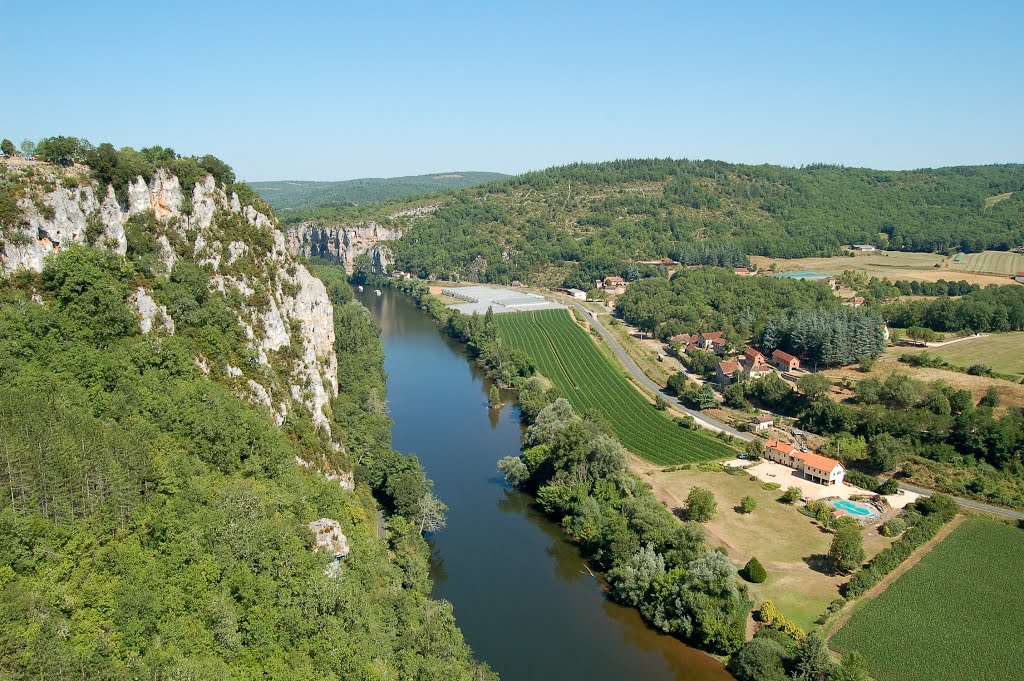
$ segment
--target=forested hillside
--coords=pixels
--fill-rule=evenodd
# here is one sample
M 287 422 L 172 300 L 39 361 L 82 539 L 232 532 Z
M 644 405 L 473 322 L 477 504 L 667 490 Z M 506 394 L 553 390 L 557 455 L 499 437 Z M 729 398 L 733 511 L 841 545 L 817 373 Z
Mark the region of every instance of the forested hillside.
M 290 209 L 304 209 L 333 204 L 368 204 L 434 193 L 438 191 L 471 187 L 487 182 L 508 177 L 500 173 L 484 172 L 448 172 L 439 174 L 386 178 L 365 178 L 328 182 L 302 181 L 281 181 L 255 182 L 250 184 L 277 210 Z
M 838 254 L 845 244 L 863 243 L 901 250 L 926 251 L 1008 249 L 1024 243 L 1024 165 L 1002 165 L 897 171 L 887 171 L 819 165 L 793 168 L 766 165 L 753 166 L 713 161 L 655 159 L 569 165 L 498 181 L 443 197 L 437 213 L 423 218 L 393 248 L 396 265 L 419 275 L 476 277 L 497 282 L 531 278 L 554 264 L 562 268 L 555 281 L 579 282 L 595 272 L 624 274 L 628 258 L 671 258 L 685 262 L 700 262 L 698 244 L 727 244 L 745 254 L 790 257 Z M 335 211 L 323 217 L 335 221 L 375 219 L 383 224 L 404 205 L 394 202 L 369 211 L 365 208 Z M 985 198 L 1012 191 L 1011 198 L 987 206 Z
M 8 276 L 0 280 L 0 449 L 5 478 L 0 511 L 0 677 L 7 679 L 69 678 L 480 679 L 492 675 L 473 661 L 448 604 L 430 599 L 429 552 L 415 521 L 428 511 L 436 524 L 441 510 L 417 461 L 392 451 L 384 399 L 383 351 L 375 327 L 338 270 L 317 268 L 322 282 L 286 253 L 275 219 L 251 189 L 218 181 L 202 172 L 179 179 L 169 169 L 201 167 L 203 159 L 183 159 L 160 147 L 138 152 L 74 141 L 67 165 L 0 166 L 0 187 L 15 203 L 5 219 L 0 249 Z M 109 193 L 97 177 L 129 172 L 135 162 L 147 176 Z M 72 165 L 102 152 L 111 163 L 103 167 Z M 378 532 L 377 501 L 389 518 L 387 538 Z M 309 525 L 327 522 L 326 543 Z

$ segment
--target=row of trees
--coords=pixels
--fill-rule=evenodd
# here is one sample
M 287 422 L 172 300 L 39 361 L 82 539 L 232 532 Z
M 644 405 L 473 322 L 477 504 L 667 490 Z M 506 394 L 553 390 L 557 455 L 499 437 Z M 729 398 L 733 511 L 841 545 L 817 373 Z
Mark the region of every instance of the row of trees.
M 498 462 L 509 482 L 535 494 L 541 507 L 579 541 L 582 551 L 607 573 L 613 599 L 640 609 L 641 614 L 658 628 L 720 653 L 737 650 L 745 638 L 745 620 L 752 604 L 729 557 L 705 548 L 703 530 L 693 522 L 679 524 L 641 481 L 627 472 L 627 455 L 623 447 L 594 424 L 577 416 L 563 397 L 543 407 L 526 433 L 523 457 L 508 457 Z
M 974 291 L 955 299 L 899 301 L 881 307 L 879 311 L 893 325 L 900 327 L 923 327 L 936 331 L 1004 332 L 1024 330 L 1024 287 L 1015 286 L 992 286 Z

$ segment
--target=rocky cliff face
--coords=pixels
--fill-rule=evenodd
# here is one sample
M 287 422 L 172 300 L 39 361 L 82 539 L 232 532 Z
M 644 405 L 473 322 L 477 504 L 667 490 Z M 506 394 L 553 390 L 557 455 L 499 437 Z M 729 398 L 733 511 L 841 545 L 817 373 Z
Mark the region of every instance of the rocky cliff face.
M 0 274 L 5 276 L 20 270 L 42 271 L 47 257 L 74 244 L 91 244 L 124 255 L 128 249 L 126 226 L 148 231 L 156 237 L 158 259 L 156 277 L 169 275 L 178 259 L 186 258 L 209 267 L 211 289 L 224 295 L 231 304 L 258 360 L 258 367 L 210 367 L 203 356 L 195 359 L 202 371 L 225 377 L 246 399 L 267 405 L 280 425 L 295 402 L 307 406 L 314 423 L 330 431 L 329 402 L 338 392 L 333 313 L 324 285 L 291 255 L 275 219 L 240 201 L 238 195 L 216 185 L 211 175 L 196 184 L 190 193 L 183 190 L 178 178 L 159 169 L 148 184 L 141 176 L 127 188 L 127 208 L 119 205 L 112 187 L 99 187 L 83 176 L 45 165 L 21 171 L 19 204 L 21 225 L 0 234 Z M 154 299 L 152 292 L 141 287 L 131 296 L 143 333 L 174 334 L 174 321 Z M 289 362 L 273 361 L 286 352 Z
M 353 273 L 355 257 L 365 254 L 371 255 L 375 273 L 387 273 L 392 261 L 389 243 L 400 239 L 418 219 L 436 213 L 440 204 L 431 204 L 407 209 L 388 215 L 384 224 L 375 221 L 333 224 L 317 220 L 305 221 L 287 228 L 287 246 L 290 254 L 308 257 L 320 257 L 343 265 L 348 273 Z
M 342 264 L 349 273 L 353 272 L 355 257 L 368 253 L 373 259 L 375 271 L 379 273 L 386 272 L 391 261 L 390 252 L 385 242 L 393 241 L 401 238 L 404 232 L 399 229 L 386 227 L 376 222 L 334 226 L 311 221 L 297 224 L 289 228 L 287 236 L 288 249 L 291 254 L 309 257 L 320 257 Z

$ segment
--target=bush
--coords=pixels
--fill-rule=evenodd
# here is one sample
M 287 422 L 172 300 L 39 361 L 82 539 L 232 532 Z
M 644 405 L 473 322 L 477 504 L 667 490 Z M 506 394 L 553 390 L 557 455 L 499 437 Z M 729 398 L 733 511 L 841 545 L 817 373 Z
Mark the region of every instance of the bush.
M 756 509 L 757 505 L 757 501 L 752 497 L 748 495 L 743 498 L 740 503 L 740 508 L 743 514 L 747 514 L 751 513 Z
M 890 537 L 897 536 L 907 529 L 907 522 L 901 517 L 896 517 L 883 524 L 880 529 L 881 536 Z
M 762 489 L 769 491 L 773 491 L 781 488 L 781 484 L 773 482 L 767 482 L 762 484 Z
M 687 518 L 695 522 L 709 522 L 713 517 L 717 508 L 717 504 L 712 492 L 700 487 L 694 487 L 690 491 L 687 497 L 686 504 L 686 510 Z
M 802 498 L 802 492 L 800 488 L 795 486 L 787 488 L 786 492 L 780 497 L 780 501 L 785 503 L 792 504 Z
M 755 556 L 751 558 L 744 567 L 744 578 L 753 583 L 762 583 L 766 581 L 768 575 L 765 569 Z
M 854 486 L 873 492 L 877 492 L 880 482 L 878 478 L 861 472 L 856 470 L 847 470 L 845 476 L 845 481 Z

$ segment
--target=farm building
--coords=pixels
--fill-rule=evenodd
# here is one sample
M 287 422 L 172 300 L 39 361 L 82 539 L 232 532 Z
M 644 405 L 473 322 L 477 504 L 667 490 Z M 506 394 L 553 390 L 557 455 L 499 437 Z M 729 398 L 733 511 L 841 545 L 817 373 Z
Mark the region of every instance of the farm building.
M 564 289 L 559 289 L 576 299 L 585 301 L 587 299 L 587 295 L 585 291 L 579 289 L 571 288 Z
M 716 375 L 715 379 L 718 384 L 723 386 L 727 386 L 733 384 L 733 377 L 737 371 L 741 368 L 737 361 L 726 361 L 720 362 L 716 370 Z
M 742 276 L 752 276 L 755 272 L 751 272 L 748 268 L 744 267 L 738 267 L 733 270 L 735 274 Z
M 618 276 L 606 276 L 603 281 L 603 286 L 608 288 L 623 287 L 627 284 L 622 277 Z
M 800 369 L 800 361 L 797 357 L 781 350 L 777 349 L 772 352 L 772 363 L 779 371 L 794 371 Z
M 719 355 L 724 355 L 726 350 L 727 343 L 722 332 L 704 332 L 698 335 L 696 343 L 700 349 L 712 351 Z
M 866 244 L 852 244 L 850 248 L 855 251 L 868 252 L 872 252 L 877 250 L 875 246 Z
M 866 303 L 865 297 L 857 296 L 848 300 L 845 304 L 852 307 L 863 307 Z
M 845 474 L 845 468 L 836 460 L 811 452 L 802 452 L 791 445 L 773 440 L 768 440 L 765 448 L 764 457 L 769 460 L 796 469 L 805 478 L 821 484 L 830 485 L 842 484 Z
M 762 432 L 771 428 L 774 426 L 774 416 L 767 414 L 763 414 L 750 418 L 751 429 L 755 432 Z

